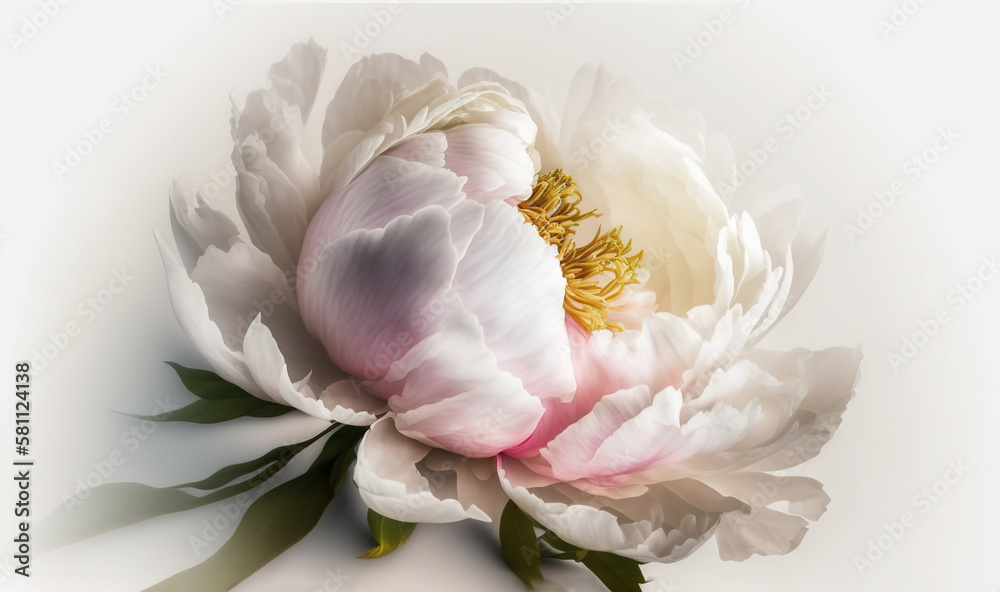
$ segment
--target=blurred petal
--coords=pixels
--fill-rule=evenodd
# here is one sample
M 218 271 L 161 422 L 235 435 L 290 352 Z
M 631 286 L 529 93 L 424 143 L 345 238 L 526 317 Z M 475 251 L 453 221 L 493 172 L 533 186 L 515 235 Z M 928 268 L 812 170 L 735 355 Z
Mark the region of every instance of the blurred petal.
M 503 487 L 519 507 L 566 542 L 584 549 L 609 552 L 641 561 L 671 562 L 683 559 L 710 538 L 720 518 L 725 512 L 742 511 L 746 506 L 735 499 L 725 497 L 696 481 L 686 480 L 656 485 L 637 496 L 617 499 L 591 494 L 564 482 L 541 487 L 533 485 L 531 473 L 519 460 L 504 458 L 499 474 Z
M 302 193 L 268 155 L 268 147 L 256 136 L 251 136 L 235 149 L 233 156 L 233 161 L 237 171 L 237 202 L 238 210 L 253 244 L 271 257 L 276 265 L 285 270 L 293 270 L 299 254 L 308 223 L 307 203 Z
M 327 107 L 322 136 L 324 146 L 328 145 L 341 134 L 354 130 L 366 132 L 382 119 L 394 101 L 408 91 L 418 88 L 434 78 L 447 78 L 447 71 L 443 63 L 428 54 L 422 54 L 419 64 L 395 54 L 371 54 L 363 57 L 351 67 L 338 87 L 335 96 Z
M 198 258 L 211 246 L 226 250 L 239 239 L 239 231 L 235 224 L 224 214 L 210 207 L 200 194 L 196 194 L 196 202 L 193 206 L 175 181 L 170 188 L 170 216 L 173 236 L 182 260 L 188 273 L 191 273 Z
M 283 60 L 272 65 L 268 75 L 271 82 L 283 99 L 298 108 L 303 121 L 307 120 L 313 106 L 327 61 L 327 51 L 311 39 L 306 43 L 298 43 L 293 46 Z
M 714 302 L 714 255 L 718 231 L 728 223 L 725 205 L 703 171 L 696 151 L 654 125 L 654 115 L 635 103 L 633 94 L 622 90 L 627 84 L 614 80 L 604 71 L 585 67 L 575 77 L 570 91 L 571 103 L 567 106 L 562 133 L 564 153 L 572 155 L 574 162 L 568 164 L 587 202 L 603 212 L 612 226 L 623 225 L 625 235 L 632 239 L 635 249 L 645 251 L 644 264 L 653 271 L 648 287 L 658 295 L 659 309 L 681 316 L 696 306 Z

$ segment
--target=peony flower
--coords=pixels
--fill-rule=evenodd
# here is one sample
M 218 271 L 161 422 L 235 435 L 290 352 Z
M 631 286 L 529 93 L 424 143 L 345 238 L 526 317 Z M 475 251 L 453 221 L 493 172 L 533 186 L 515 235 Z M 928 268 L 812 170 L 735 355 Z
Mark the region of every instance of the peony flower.
M 302 140 L 324 67 L 326 52 L 312 42 L 297 45 L 269 71 L 269 87 L 250 93 L 243 110 L 233 110 L 235 203 L 243 229 L 199 196 L 193 203 L 175 187 L 170 196 L 173 231 L 180 261 L 160 239 L 173 307 L 183 328 L 218 374 L 258 397 L 288 405 L 320 419 L 371 427 L 360 444 L 354 478 L 367 505 L 386 517 L 408 522 L 448 522 L 469 518 L 496 523 L 508 499 L 567 544 L 644 561 L 677 561 L 716 533 L 724 559 L 791 551 L 828 501 L 818 481 L 773 474 L 814 456 L 836 428 L 853 390 L 861 355 L 853 349 L 771 352 L 754 347 L 801 295 L 820 261 L 820 242 L 799 237 L 802 199 L 788 200 L 757 216 L 731 214 L 718 189 L 733 178 L 732 154 L 723 138 L 705 135 L 699 122 L 590 67 L 576 75 L 560 127 L 540 95 L 484 69 L 469 70 L 452 85 L 442 62 L 424 54 L 418 63 L 393 55 L 368 55 L 351 68 L 326 110 L 319 172 L 312 167 Z

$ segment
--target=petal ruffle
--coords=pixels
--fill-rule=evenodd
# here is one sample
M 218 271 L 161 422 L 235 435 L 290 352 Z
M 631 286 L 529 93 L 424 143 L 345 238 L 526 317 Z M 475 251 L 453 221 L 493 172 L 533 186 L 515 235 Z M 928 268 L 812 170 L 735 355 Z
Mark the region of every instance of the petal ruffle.
M 255 381 L 269 397 L 279 403 L 293 407 L 317 418 L 353 425 L 370 425 L 375 421 L 377 415 L 385 411 L 384 402 L 363 391 L 359 382 L 345 376 L 330 384 L 317 383 L 311 372 L 295 383 L 290 377 L 288 365 L 271 331 L 258 317 L 251 324 L 246 333 L 243 346 L 248 366 Z
M 422 86 L 434 78 L 447 79 L 447 71 L 443 63 L 425 52 L 417 63 L 395 54 L 375 54 L 364 56 L 350 68 L 338 88 L 333 99 L 327 107 L 322 134 L 322 141 L 325 147 L 343 134 L 352 131 L 366 132 L 383 118 L 395 100 L 407 92 Z
M 487 348 L 482 328 L 477 318 L 463 307 L 460 298 L 444 301 L 440 314 L 441 320 L 435 331 L 415 345 L 391 366 L 384 380 L 391 391 L 399 394 L 388 399 L 400 432 L 419 441 L 473 458 L 491 457 L 519 443 L 529 436 L 542 415 L 542 405 L 539 399 L 526 391 L 521 381 L 509 373 L 499 369 L 496 356 Z
M 706 480 L 708 485 L 721 494 L 733 497 L 747 503 L 750 508 L 750 512 L 734 512 L 724 516 L 716 532 L 720 556 L 724 560 L 742 561 L 753 555 L 783 555 L 797 548 L 807 531 L 808 521 L 818 520 L 825 511 L 830 499 L 819 482 L 805 477 L 776 476 L 765 473 L 733 473 L 719 476 Z M 787 511 L 781 511 L 768 506 L 787 501 Z
M 528 153 L 529 147 L 509 132 L 484 124 L 477 123 L 458 126 L 445 131 L 444 135 L 447 141 L 447 148 L 445 152 L 445 166 L 459 176 L 463 176 L 467 179 L 463 189 L 469 199 L 482 203 L 498 200 L 520 201 L 530 196 L 536 169 Z
M 302 150 L 303 127 L 313 105 L 326 61 L 326 51 L 311 41 L 306 44 L 296 44 L 281 62 L 274 63 L 268 75 L 271 87 L 249 93 L 242 113 L 233 107 L 233 137 L 235 144 L 232 156 L 237 175 L 237 207 L 252 242 L 271 257 L 283 269 L 292 269 L 296 263 L 308 220 L 320 203 L 319 179 Z
M 720 495 L 714 490 L 694 480 L 684 480 L 656 485 L 635 496 L 615 498 L 588 493 L 568 483 L 541 484 L 526 466 L 514 459 L 504 458 L 499 473 L 501 482 L 508 495 L 524 511 L 563 540 L 584 549 L 608 552 L 646 562 L 673 562 L 685 558 L 711 537 L 722 515 L 728 512 L 744 511 L 747 506 L 737 500 Z
M 509 91 L 512 96 L 523 103 L 531 119 L 537 126 L 537 135 L 534 142 L 534 148 L 539 152 L 541 170 L 549 171 L 563 166 L 562 158 L 556 142 L 557 134 L 557 123 L 556 118 L 549 104 L 542 96 L 518 83 L 502 76 L 491 70 L 482 68 L 472 68 L 463 73 L 459 79 L 459 86 L 464 87 L 483 82 L 490 82 L 498 84 Z
M 227 251 L 231 245 L 239 240 L 239 228 L 223 213 L 210 207 L 199 193 L 195 195 L 196 202 L 193 206 L 176 182 L 171 185 L 170 194 L 170 214 L 172 233 L 180 255 L 187 272 L 191 273 L 199 257 L 211 246 Z
M 192 341 L 198 351 L 221 377 L 262 398 L 267 398 L 254 381 L 241 351 L 235 351 L 228 346 L 219 327 L 211 320 L 205 296 L 200 287 L 190 279 L 184 269 L 177 261 L 159 234 L 154 233 L 165 268 L 171 304 L 180 326 Z
M 431 205 L 436 205 L 450 211 L 464 200 L 463 181 L 450 171 L 433 165 L 439 160 L 443 164 L 443 156 L 446 143 L 442 134 L 423 134 L 408 139 L 396 146 L 392 152 L 379 156 L 351 183 L 331 196 L 320 208 L 310 223 L 303 246 L 302 258 L 306 260 L 328 244 L 358 229 L 371 230 L 384 227 L 394 219 L 411 214 Z M 425 162 L 413 160 L 422 157 Z
M 443 523 L 471 519 L 489 522 L 498 518 L 505 497 L 496 475 L 494 459 L 475 460 L 464 458 L 437 450 L 402 435 L 395 428 L 391 418 L 387 417 L 376 422 L 365 435 L 358 449 L 358 456 L 354 477 L 362 498 L 371 509 L 391 519 L 407 522 Z

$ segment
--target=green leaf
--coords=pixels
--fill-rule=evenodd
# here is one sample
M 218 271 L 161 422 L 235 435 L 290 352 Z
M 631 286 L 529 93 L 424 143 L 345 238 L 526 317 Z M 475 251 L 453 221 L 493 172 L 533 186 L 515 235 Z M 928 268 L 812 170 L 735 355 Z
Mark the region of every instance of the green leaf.
M 90 490 L 85 498 L 67 498 L 64 502 L 66 516 L 59 509 L 39 524 L 39 539 L 44 550 L 54 549 L 158 516 L 192 509 L 216 502 L 252 490 L 280 471 L 294 456 L 340 424 L 334 424 L 316 436 L 302 443 L 276 448 L 254 460 L 225 467 L 204 480 L 171 487 L 159 488 L 137 483 L 115 483 L 105 484 Z M 263 469 L 245 480 L 199 497 L 183 491 L 182 488 L 213 489 L 259 469 Z
M 199 481 L 174 486 L 174 488 L 193 488 L 207 491 L 221 487 L 244 475 L 259 469 L 269 464 L 276 463 L 284 459 L 285 463 L 297 454 L 334 429 L 340 424 L 335 423 L 310 439 L 299 443 L 274 448 L 258 458 L 248 461 L 227 466 L 217 471 L 207 478 Z
M 640 568 L 640 563 L 632 559 L 605 552 L 587 551 L 579 561 L 598 577 L 607 588 L 615 592 L 641 592 L 640 584 L 646 583 Z
M 166 362 L 177 373 L 185 387 L 200 399 L 182 408 L 150 416 L 145 415 L 125 414 L 138 419 L 161 422 L 179 421 L 206 424 L 212 424 L 248 416 L 260 418 L 276 417 L 291 412 L 294 408 L 258 398 L 238 386 L 227 381 L 211 371 L 188 368 L 172 362 Z
M 150 416 L 127 414 L 140 419 L 159 422 L 179 421 L 206 424 L 218 423 L 246 416 L 255 417 L 275 417 L 292 411 L 294 408 L 267 401 L 251 396 L 249 398 L 209 399 L 201 399 L 179 409 Z
M 365 559 L 382 557 L 401 547 L 405 543 L 416 527 L 415 523 L 401 522 L 381 515 L 370 509 L 366 517 L 373 536 L 379 545 L 371 549 L 359 557 Z
M 550 531 L 546 530 L 540 537 L 553 548 L 563 552 L 546 555 L 553 558 L 576 561 L 582 563 L 602 581 L 608 589 L 617 592 L 641 592 L 640 585 L 646 582 L 640 568 L 641 563 L 631 559 L 622 557 L 611 553 L 585 550 L 564 541 Z
M 200 398 L 216 400 L 251 397 L 254 396 L 238 386 L 227 381 L 211 371 L 188 368 L 173 362 L 164 362 L 174 369 L 185 387 L 192 393 Z
M 349 467 L 355 458 L 354 447 L 366 429 L 352 426 L 343 426 L 331 435 L 319 456 L 307 472 L 267 492 L 251 505 L 229 540 L 214 554 L 205 561 L 158 584 L 149 588 L 144 592 L 185 592 L 195 590 L 228 591 L 300 540 L 313 529 L 345 478 Z
M 557 536 L 551 531 L 545 530 L 540 538 L 543 540 L 554 548 L 562 551 L 571 556 L 570 558 L 577 560 L 583 556 L 580 554 L 586 552 L 580 548 L 565 542 Z
M 539 580 L 543 579 L 540 567 L 540 554 L 533 521 L 511 500 L 506 505 L 502 513 L 499 529 L 499 535 L 502 554 L 508 566 L 529 588 L 533 588 L 533 580 Z

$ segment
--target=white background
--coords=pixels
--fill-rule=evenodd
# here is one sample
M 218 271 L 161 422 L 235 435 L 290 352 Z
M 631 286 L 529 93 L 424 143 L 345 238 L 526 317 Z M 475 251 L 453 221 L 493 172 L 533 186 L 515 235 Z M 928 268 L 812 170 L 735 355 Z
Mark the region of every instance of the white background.
M 829 229 L 826 259 L 806 296 L 764 344 L 777 348 L 861 345 L 865 354 L 860 385 L 836 438 L 800 472 L 822 480 L 834 502 L 797 551 L 787 556 L 723 563 L 712 542 L 679 564 L 647 567 L 648 591 L 918 590 L 984 592 L 1000 588 L 998 495 L 1000 278 L 976 284 L 982 258 L 1000 254 L 995 173 L 1000 166 L 998 95 L 1000 6 L 990 1 L 843 0 L 836 2 L 754 0 L 740 4 L 602 5 L 406 5 L 361 51 L 394 51 L 414 59 L 425 50 L 445 60 L 454 76 L 470 66 L 486 66 L 548 93 L 561 106 L 572 74 L 584 63 L 602 63 L 670 100 L 676 108 L 700 110 L 710 130 L 728 135 L 740 161 L 770 137 L 780 148 L 738 191 L 745 194 L 775 190 L 791 182 L 803 188 L 814 224 Z M 137 422 L 112 412 L 151 413 L 158 400 L 187 401 L 163 360 L 205 366 L 172 318 L 152 229 L 168 232 L 167 187 L 174 178 L 187 190 L 206 189 L 229 156 L 229 93 L 240 103 L 292 43 L 312 37 L 331 51 L 316 113 L 320 114 L 350 63 L 342 50 L 384 5 L 238 5 L 222 14 L 210 0 L 157 2 L 70 1 L 15 50 L 10 40 L 41 7 L 35 1 L 7 0 L 2 6 L 2 198 L 0 257 L 2 264 L 2 434 L 12 434 L 14 364 L 57 342 L 68 322 L 81 329 L 34 378 L 33 517 L 47 515 L 113 452 L 124 454 L 111 479 L 166 485 L 198 477 L 223 464 L 249 458 L 313 426 L 292 418 L 210 427 L 163 425 L 133 452 L 120 438 Z M 240 586 L 237 590 L 334 590 L 331 573 L 346 582 L 339 591 L 412 590 L 519 590 L 486 529 L 464 525 L 421 526 L 405 548 L 375 563 L 352 559 L 370 545 L 356 497 L 344 495 L 307 539 Z M 210 508 L 151 522 L 34 559 L 30 581 L 14 575 L 0 586 L 18 590 L 139 590 L 197 562 L 189 543 L 220 510 Z M 114 127 L 78 168 L 58 179 L 52 167 L 105 116 Z M 815 84 L 834 95 L 789 139 L 776 130 L 775 122 L 804 104 Z M 736 18 L 682 72 L 674 59 L 725 8 Z M 905 511 L 915 514 L 915 524 L 862 574 L 855 563 Z M 942 308 L 949 319 L 906 363 L 892 367 L 889 356 Z M 13 482 L 4 475 L 0 500 L 0 567 L 11 570 Z M 918 180 L 903 168 L 949 126 L 959 137 Z M 142 82 L 146 67 L 160 68 L 167 77 L 123 119 L 115 98 Z M 134 279 L 99 313 L 88 305 L 122 268 Z M 951 462 L 969 467 L 962 476 L 931 504 L 923 492 L 944 477 Z M 594 590 L 585 572 L 572 568 L 548 570 L 569 590 Z M 881 210 L 873 196 L 901 178 L 907 191 Z M 879 212 L 865 232 L 849 237 L 843 225 L 858 223 L 859 207 Z M 965 283 L 980 290 L 958 310 L 951 291 Z M 879 28 L 903 4 L 910 11 L 895 32 Z M 318 156 L 318 119 L 305 138 Z M 2 437 L 3 456 L 12 455 L 9 436 Z

